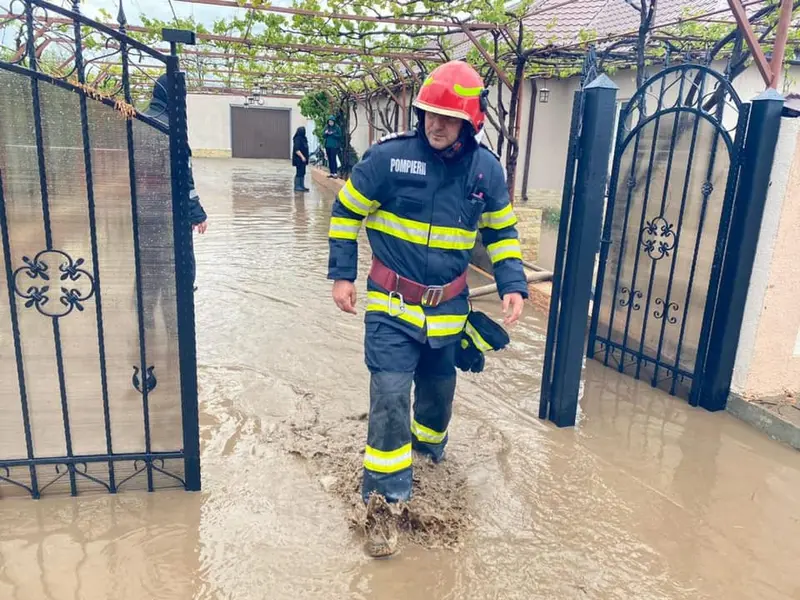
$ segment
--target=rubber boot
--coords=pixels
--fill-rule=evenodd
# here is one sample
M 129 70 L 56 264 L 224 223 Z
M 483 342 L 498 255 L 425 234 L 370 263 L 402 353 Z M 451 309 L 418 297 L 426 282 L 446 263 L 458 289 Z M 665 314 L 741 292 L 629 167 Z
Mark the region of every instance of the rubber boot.
M 304 177 L 300 177 L 299 180 L 300 185 L 299 186 L 304 192 L 308 192 L 311 190 L 310 189 L 305 187 L 304 181 Z
M 295 179 L 294 191 L 299 192 L 309 191 L 303 187 L 302 182 L 302 178 L 296 176 Z

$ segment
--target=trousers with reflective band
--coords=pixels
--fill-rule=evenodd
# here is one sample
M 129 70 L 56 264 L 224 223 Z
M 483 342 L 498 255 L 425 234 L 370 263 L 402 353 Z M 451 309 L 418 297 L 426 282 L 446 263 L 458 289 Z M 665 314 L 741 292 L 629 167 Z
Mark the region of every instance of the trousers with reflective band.
M 391 502 L 409 500 L 412 492 L 412 449 L 427 455 L 436 461 L 442 459 L 448 438 L 447 432 L 451 417 L 456 380 L 455 361 L 456 343 L 435 350 L 428 343 L 420 343 L 400 330 L 380 322 L 367 322 L 365 338 L 365 360 L 371 374 L 369 424 L 364 460 L 362 495 L 366 503 L 371 492 L 379 492 Z M 415 388 L 412 419 L 411 393 L 412 383 Z

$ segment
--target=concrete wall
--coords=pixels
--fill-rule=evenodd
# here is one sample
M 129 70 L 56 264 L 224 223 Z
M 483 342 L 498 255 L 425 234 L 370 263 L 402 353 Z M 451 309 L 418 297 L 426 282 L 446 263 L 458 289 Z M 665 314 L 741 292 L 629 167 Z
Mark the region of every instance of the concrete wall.
M 800 311 L 798 307 L 797 293 L 800 288 L 800 247 L 797 242 L 800 237 L 800 119 L 784 119 L 781 128 L 755 263 L 745 310 L 731 391 L 745 398 L 769 398 L 800 392 Z
M 357 152 L 359 157 L 363 155 L 364 151 L 370 146 L 369 137 L 370 128 L 367 116 L 367 111 L 365 105 L 357 105 L 356 112 L 357 124 L 351 136 L 351 144 Z
M 231 106 L 242 106 L 244 99 L 240 96 L 233 96 L 190 94 L 187 97 L 187 109 L 190 146 L 195 156 L 231 156 Z M 291 112 L 291 129 L 292 135 L 298 127 L 307 125 L 307 121 L 300 112 L 298 100 L 285 98 L 264 97 L 264 106 L 258 108 L 289 108 Z

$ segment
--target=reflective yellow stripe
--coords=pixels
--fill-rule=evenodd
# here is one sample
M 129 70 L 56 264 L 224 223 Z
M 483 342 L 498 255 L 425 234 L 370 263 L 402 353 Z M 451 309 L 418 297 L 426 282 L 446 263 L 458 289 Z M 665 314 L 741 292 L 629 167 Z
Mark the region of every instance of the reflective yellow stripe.
M 429 247 L 434 248 L 457 250 L 471 250 L 475 244 L 477 232 L 456 228 L 433 226 L 430 229 L 430 238 Z
M 364 467 L 369 470 L 381 473 L 394 473 L 411 467 L 412 463 L 412 447 L 410 443 L 398 449 L 391 451 L 384 451 L 378 450 L 367 445 L 365 449 Z
M 508 239 L 487 245 L 487 251 L 493 264 L 497 263 L 505 259 L 514 258 L 522 259 L 521 247 L 518 239 Z
M 462 86 L 456 83 L 453 87 L 456 94 L 460 96 L 470 98 L 479 97 L 483 89 L 482 87 L 478 87 L 468 88 Z
M 366 227 L 409 242 L 423 245 L 427 245 L 430 228 L 428 224 L 408 219 L 401 218 L 394 214 L 384 210 L 379 210 L 368 216 L 366 222 Z
M 428 315 L 426 318 L 428 337 L 443 337 L 460 334 L 464 329 L 467 317 L 467 315 Z
M 489 344 L 485 340 L 480 334 L 472 325 L 471 323 L 467 322 L 465 328 L 465 332 L 470 338 L 478 350 L 485 353 L 486 352 L 493 350 L 493 347 Z
M 388 295 L 380 292 L 370 291 L 367 295 L 367 311 L 385 313 L 420 328 L 424 327 L 426 319 L 424 312 L 420 306 L 407 304 L 401 304 L 399 298 L 393 297 L 391 301 L 391 312 L 390 309 L 390 300 Z
M 337 217 L 332 217 L 329 230 L 329 238 L 348 240 L 357 240 L 361 224 L 361 220 Z
M 480 228 L 501 229 L 515 225 L 518 222 L 511 204 L 509 204 L 501 210 L 490 212 L 484 212 L 481 216 L 478 226 Z
M 340 201 L 346 208 L 354 213 L 362 216 L 366 216 L 377 209 L 380 203 L 368 199 L 354 187 L 351 180 L 348 180 L 339 192 L 338 197 Z
M 441 444 L 445 439 L 448 432 L 437 432 L 420 424 L 415 420 L 413 419 L 411 429 L 412 433 L 418 441 L 433 444 Z

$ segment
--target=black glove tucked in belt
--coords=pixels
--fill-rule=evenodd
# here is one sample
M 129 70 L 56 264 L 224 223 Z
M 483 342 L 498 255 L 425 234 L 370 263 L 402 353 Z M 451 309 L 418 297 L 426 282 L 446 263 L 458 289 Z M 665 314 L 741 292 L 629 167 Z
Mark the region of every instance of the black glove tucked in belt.
M 456 358 L 456 366 L 463 371 L 470 371 L 476 373 L 482 372 L 485 365 L 485 352 L 501 350 L 509 344 L 510 338 L 505 330 L 484 313 L 477 311 L 472 311 L 469 315 L 463 332 Z

